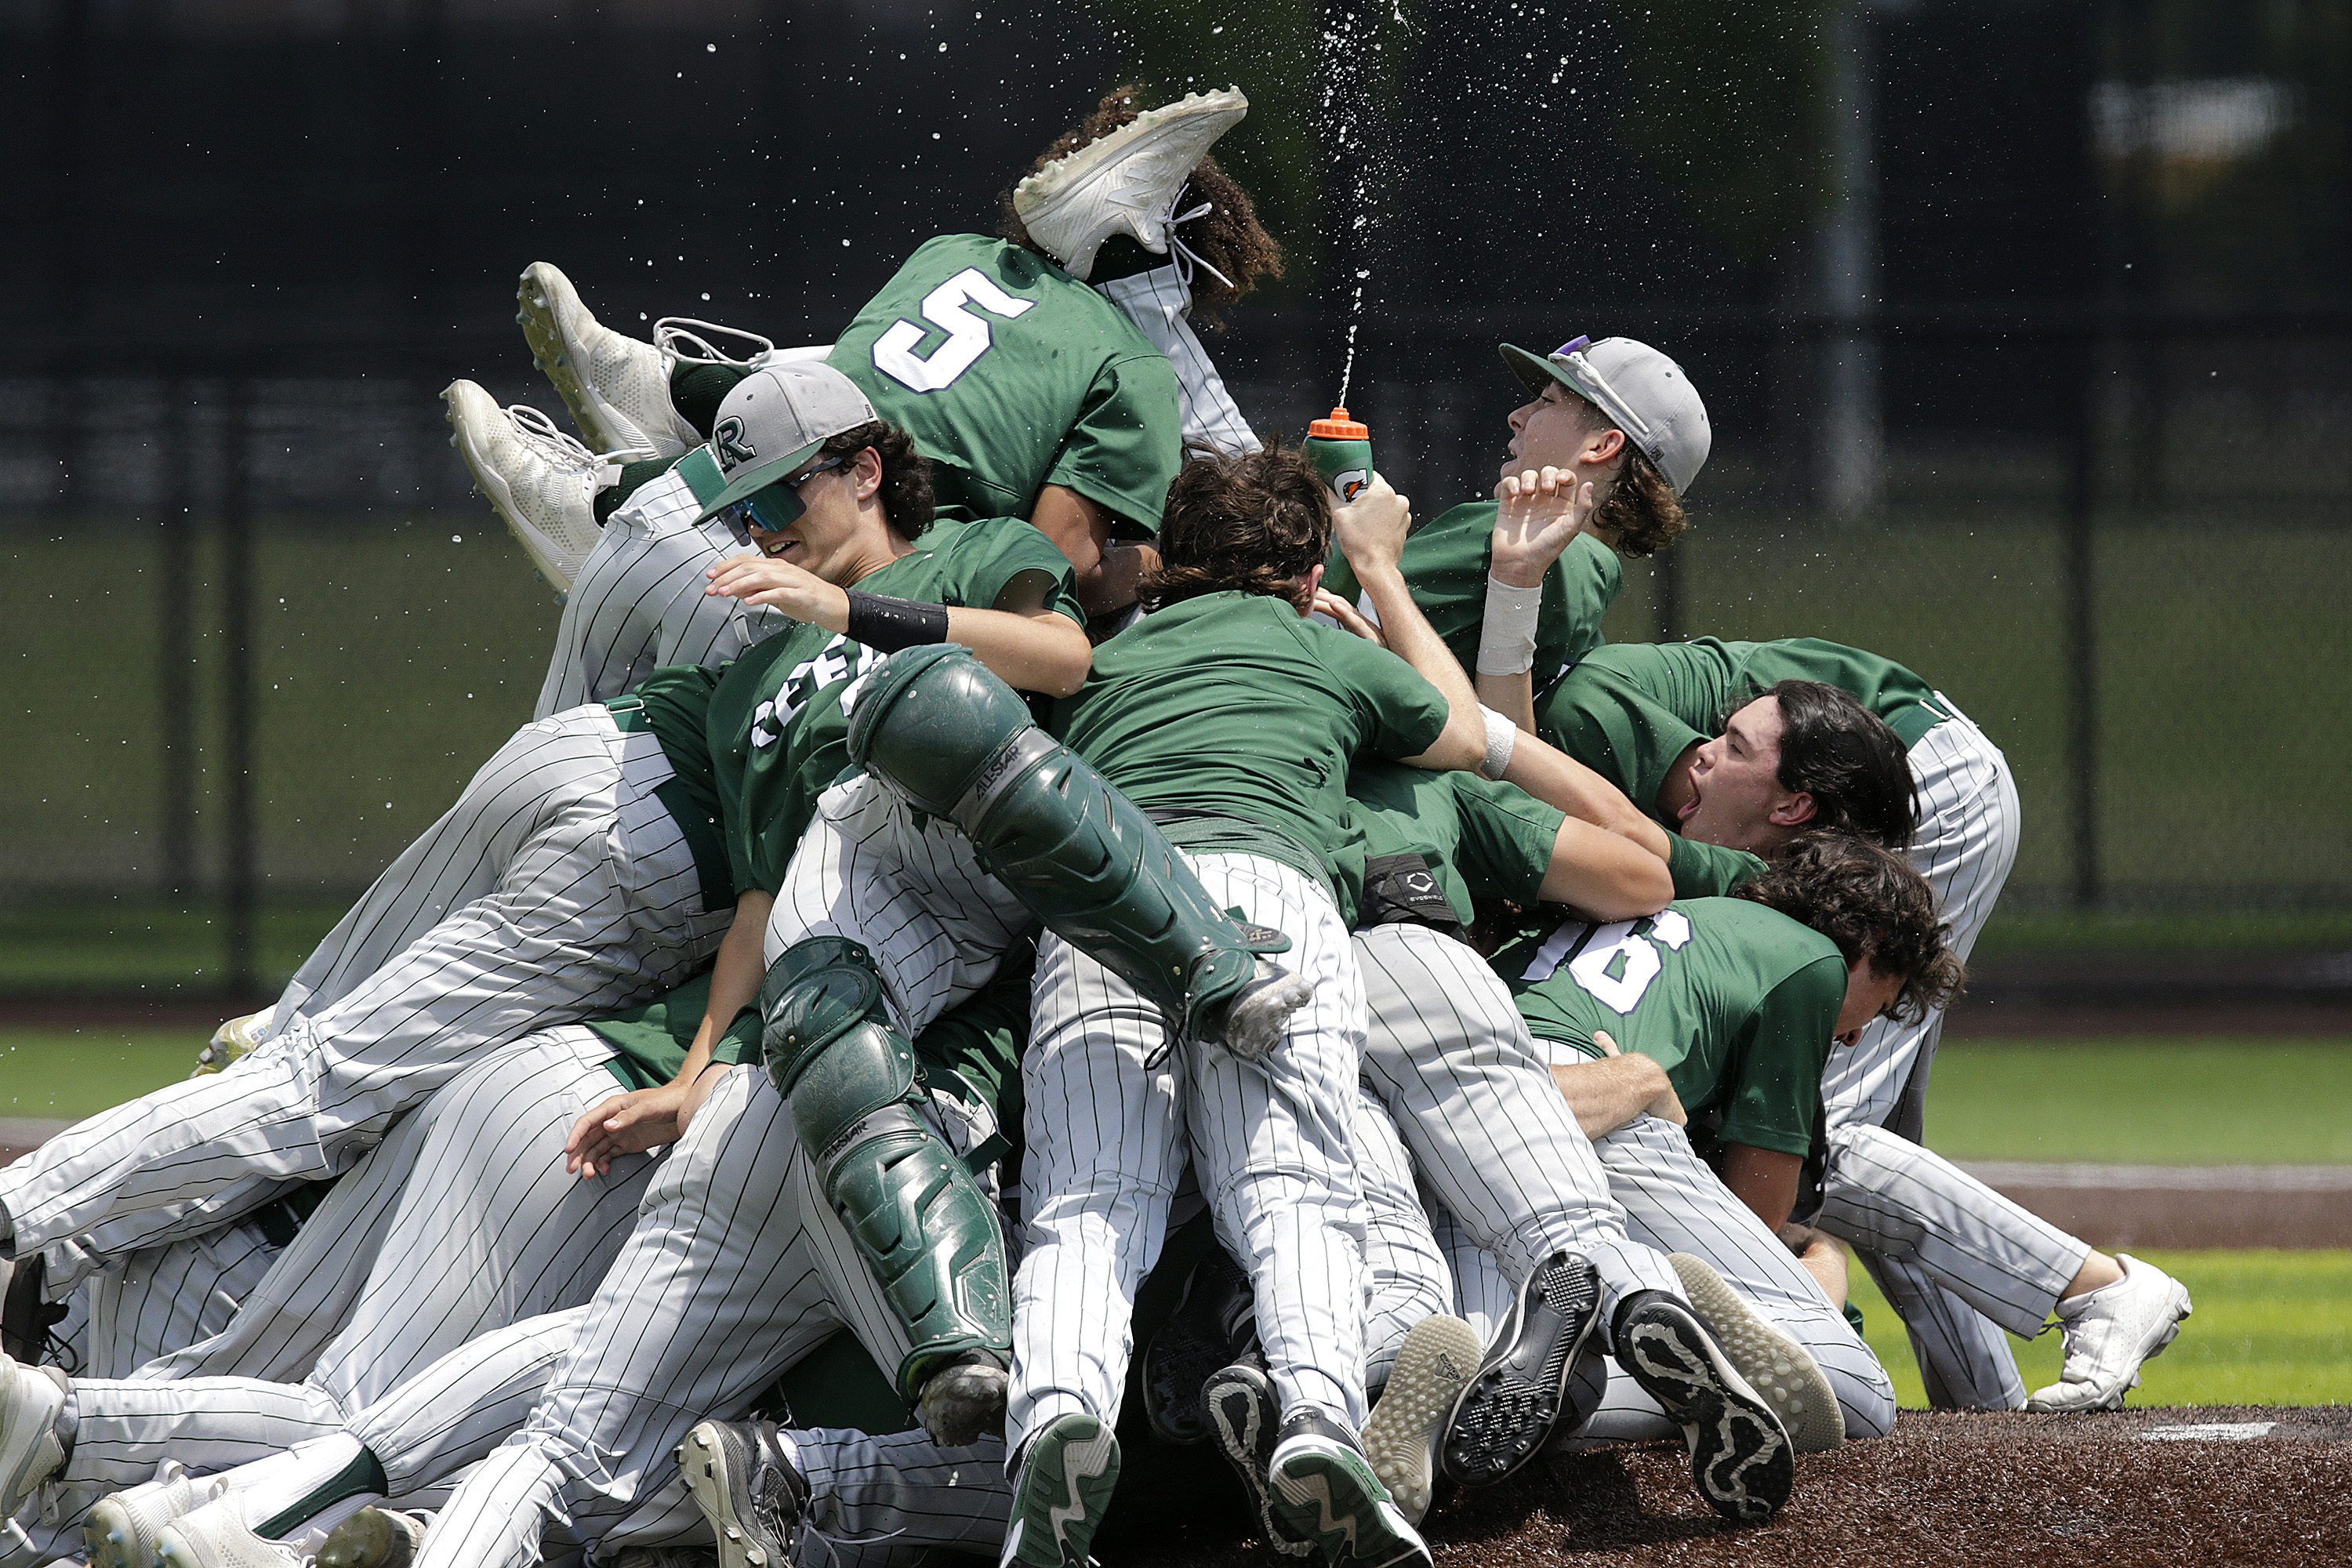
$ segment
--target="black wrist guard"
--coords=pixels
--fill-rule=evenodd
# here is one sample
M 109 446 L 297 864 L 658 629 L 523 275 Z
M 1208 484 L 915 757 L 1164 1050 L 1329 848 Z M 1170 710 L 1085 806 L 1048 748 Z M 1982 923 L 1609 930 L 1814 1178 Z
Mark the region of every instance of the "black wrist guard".
M 940 643 L 948 639 L 949 613 L 945 606 L 847 589 L 848 605 L 846 636 L 886 654 L 916 646 Z

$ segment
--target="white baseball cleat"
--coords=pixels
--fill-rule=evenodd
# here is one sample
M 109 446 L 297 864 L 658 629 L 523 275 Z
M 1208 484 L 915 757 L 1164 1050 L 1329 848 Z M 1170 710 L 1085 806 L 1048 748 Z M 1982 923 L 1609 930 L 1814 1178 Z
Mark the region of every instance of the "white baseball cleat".
M 371 1506 L 359 1510 L 330 1531 L 315 1555 L 315 1568 L 409 1568 L 419 1554 L 434 1514 Z
M 522 272 L 518 287 L 518 321 L 533 353 L 535 365 L 546 374 L 589 443 L 603 450 L 640 449 L 649 457 L 672 458 L 700 443 L 702 437 L 677 413 L 670 397 L 670 372 L 679 355 L 605 327 L 589 311 L 564 274 L 551 264 L 537 261 Z
M 291 1543 L 260 1536 L 246 1521 L 241 1503 L 235 1495 L 226 1495 L 205 1503 L 165 1526 L 158 1538 L 155 1559 L 156 1568 L 307 1568 L 306 1554 Z
M 191 1077 L 216 1074 L 236 1060 L 248 1054 L 259 1045 L 261 1030 L 270 1022 L 271 1010 L 266 1010 L 230 1019 L 220 1025 L 200 1053 L 197 1065 Z
M 594 454 L 575 439 L 556 429 L 545 415 L 526 407 L 501 408 L 477 383 L 462 379 L 452 383 L 442 394 L 454 433 L 450 442 L 461 454 L 478 489 L 520 543 L 537 569 L 561 591 L 568 592 L 601 533 L 593 504 L 612 458 Z
M 1460 1318 L 1437 1314 L 1422 1320 L 1403 1339 L 1386 1384 L 1363 1430 L 1363 1448 L 1374 1472 L 1407 1519 L 1417 1526 L 1428 1513 L 1438 1470 L 1439 1451 L 1454 1409 L 1478 1371 L 1485 1349 L 1474 1327 Z
M 176 1460 L 161 1461 L 154 1480 L 107 1495 L 94 1506 L 83 1530 L 89 1568 L 153 1568 L 162 1530 L 220 1495 L 226 1484 L 214 1478 L 192 1478 Z
M 55 1428 L 71 1388 L 66 1373 L 54 1367 L 27 1366 L 0 1354 L 0 1519 L 12 1517 L 64 1461 L 64 1447 Z
M 2144 1261 L 2119 1254 L 2116 1259 L 2125 1272 L 2122 1279 L 2058 1304 L 2056 1310 L 2064 1342 L 2060 1382 L 2033 1392 L 2024 1407 L 2030 1412 L 2049 1413 L 2119 1409 L 2128 1390 L 2139 1386 L 2141 1365 L 2168 1347 L 2193 1310 L 2189 1289 L 2178 1280 Z
M 1715 1337 L 1727 1358 L 1780 1418 L 1792 1445 L 1800 1452 L 1820 1452 L 1838 1447 L 1846 1438 L 1843 1415 L 1833 1389 L 1814 1357 L 1806 1347 L 1763 1316 L 1704 1260 L 1687 1253 L 1675 1253 L 1668 1256 L 1680 1279 L 1685 1299 Z
M 1191 95 L 1150 111 L 1022 179 L 1013 193 L 1013 208 L 1031 237 L 1076 279 L 1087 279 L 1099 245 L 1113 234 L 1125 229 L 1155 255 L 1170 251 L 1169 226 L 1173 205 L 1187 178 L 1216 140 L 1247 113 L 1247 99 L 1237 88 Z

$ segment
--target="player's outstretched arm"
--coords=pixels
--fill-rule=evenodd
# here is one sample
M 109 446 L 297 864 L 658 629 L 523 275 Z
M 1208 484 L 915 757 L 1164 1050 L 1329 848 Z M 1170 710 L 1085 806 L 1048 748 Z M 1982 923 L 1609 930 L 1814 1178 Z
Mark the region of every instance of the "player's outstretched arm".
M 1491 543 L 1490 574 L 1475 683 L 1479 700 L 1529 734 L 1535 731 L 1532 669 L 1545 575 L 1586 525 L 1594 509 L 1594 487 L 1564 469 L 1548 467 L 1505 477 L 1495 491 L 1498 506 Z
M 1414 602 L 1401 568 L 1402 546 L 1411 524 L 1410 502 L 1377 475 L 1351 503 L 1335 509 L 1335 533 L 1362 591 L 1371 599 L 1386 646 L 1437 689 L 1448 703 L 1447 721 L 1436 743 L 1419 755 L 1399 759 L 1410 765 L 1435 771 L 1475 769 L 1487 754 L 1484 715 L 1471 682 Z
M 565 1146 L 566 1171 L 591 1177 L 608 1173 L 613 1158 L 624 1153 L 641 1152 L 677 1141 L 717 1082 L 712 1057 L 718 1042 L 739 1012 L 755 1000 L 764 974 L 763 936 L 773 896 L 755 889 L 740 897 L 735 917 L 716 955 L 707 1011 L 680 1070 L 667 1085 L 616 1095 L 584 1113 L 575 1123 Z
M 945 640 L 967 646 L 991 671 L 1013 688 L 1058 697 L 1073 694 L 1083 682 L 1091 660 L 1091 647 L 1082 628 L 1066 616 L 1045 607 L 1052 594 L 1052 579 L 1042 573 L 1024 573 L 1004 589 L 992 608 L 945 607 Z M 709 592 L 775 608 L 793 618 L 845 635 L 850 635 L 850 592 L 788 562 L 747 554 L 723 561 L 709 570 Z
M 1622 1053 L 1607 1032 L 1595 1032 L 1595 1042 L 1607 1053 L 1602 1058 L 1551 1068 L 1553 1079 L 1588 1138 L 1598 1139 L 1622 1127 L 1642 1114 L 1654 1115 L 1678 1125 L 1686 1125 L 1686 1115 L 1664 1070 L 1653 1058 L 1638 1053 Z
M 1630 920 L 1656 913 L 1674 899 L 1673 876 L 1665 860 L 1634 842 L 1572 816 L 1559 825 L 1540 890 L 1544 900 L 1567 905 L 1601 922 Z
M 1566 754 L 1524 729 L 1513 740 L 1509 762 L 1501 777 L 1570 816 L 1629 841 L 1664 863 L 1671 858 L 1672 839 L 1667 831 L 1639 810 L 1622 791 L 1587 765 Z

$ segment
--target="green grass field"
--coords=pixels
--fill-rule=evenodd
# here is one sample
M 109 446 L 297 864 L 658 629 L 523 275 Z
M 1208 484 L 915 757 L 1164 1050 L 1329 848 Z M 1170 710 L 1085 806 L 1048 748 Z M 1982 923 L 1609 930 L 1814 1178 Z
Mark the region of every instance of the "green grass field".
M 2129 1404 L 2143 1405 L 2311 1405 L 2352 1403 L 2352 1250 L 2227 1250 L 2189 1251 L 2148 1249 L 2147 1258 L 2188 1284 L 2196 1310 L 2173 1345 L 2146 1368 L 2142 1388 L 2129 1395 Z M 1859 1265 L 1850 1269 L 1853 1299 L 1865 1316 L 1865 1337 L 1892 1375 L 1902 1408 L 1924 1408 L 1927 1402 L 1900 1321 Z M 2054 1329 L 2032 1342 L 2011 1341 L 2026 1388 L 2032 1390 L 2056 1381 L 2062 1347 Z

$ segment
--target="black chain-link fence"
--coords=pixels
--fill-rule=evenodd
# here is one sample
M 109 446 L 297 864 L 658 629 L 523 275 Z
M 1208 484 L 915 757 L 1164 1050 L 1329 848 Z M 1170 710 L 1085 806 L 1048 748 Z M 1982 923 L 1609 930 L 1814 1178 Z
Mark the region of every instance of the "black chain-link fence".
M 1826 636 L 1898 658 L 1960 703 L 2010 754 L 2027 812 L 2011 909 L 2352 909 L 2352 674 L 2339 600 L 2352 578 L 2352 196 L 2341 8 L 2289 8 L 2252 26 L 2217 0 L 1591 8 L 1571 24 L 1504 0 L 1487 15 L 1418 5 L 1210 16 L 1013 0 L 956 11 L 880 0 L 696 0 L 668 8 L 589 5 L 562 26 L 504 0 L 324 7 L 300 0 L 0 0 L 0 37 L 28 86 L 0 102 L 0 133 L 31 172 L 0 276 L 20 311 L 0 350 L 0 608 L 11 737 L 0 775 L 0 989 L 267 982 L 436 812 L 530 710 L 559 611 L 447 450 L 436 392 L 457 374 L 551 410 L 502 301 L 524 261 L 557 259 L 621 325 L 674 310 L 809 342 L 828 335 L 927 233 L 990 226 L 997 190 L 1102 85 L 1139 73 L 1168 90 L 1244 78 L 1253 116 L 1221 149 L 1293 248 L 1293 276 L 1209 341 L 1260 429 L 1297 432 L 1331 403 L 1354 326 L 1352 407 L 1372 426 L 1380 465 L 1430 514 L 1491 486 L 1516 394 L 1493 345 L 1625 332 L 1668 349 L 1706 395 L 1717 437 L 1684 544 L 1629 574 L 1612 637 Z M 1312 79 L 1315 17 L 1376 32 L 1387 62 L 1335 110 Z

